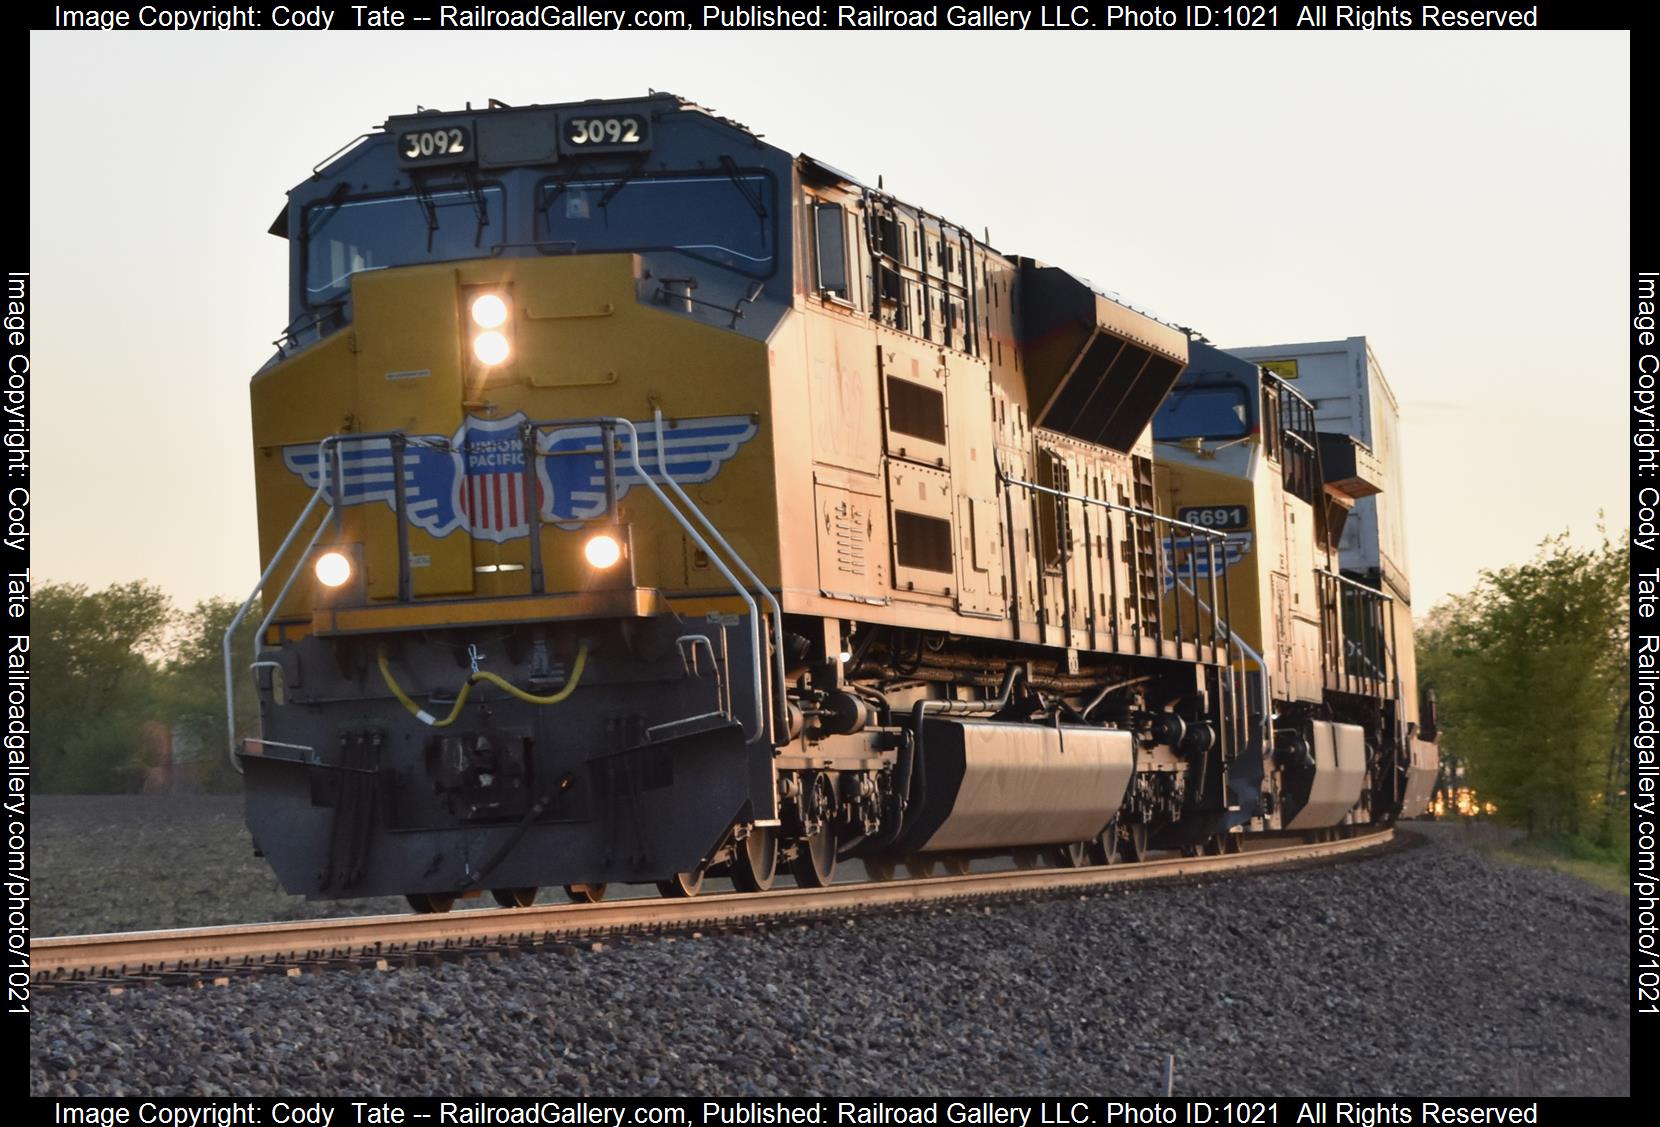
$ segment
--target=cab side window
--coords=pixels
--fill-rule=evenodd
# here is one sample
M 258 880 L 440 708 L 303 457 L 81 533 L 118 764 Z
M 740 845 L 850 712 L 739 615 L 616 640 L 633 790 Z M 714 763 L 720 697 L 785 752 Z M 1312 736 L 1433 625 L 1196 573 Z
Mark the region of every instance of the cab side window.
M 1280 414 L 1278 389 L 1265 380 L 1261 389 L 1261 406 L 1260 423 L 1264 455 L 1277 463 L 1281 457 Z
M 816 283 L 820 295 L 843 302 L 850 302 L 848 250 L 844 209 L 840 204 L 815 204 L 814 212 L 816 244 Z

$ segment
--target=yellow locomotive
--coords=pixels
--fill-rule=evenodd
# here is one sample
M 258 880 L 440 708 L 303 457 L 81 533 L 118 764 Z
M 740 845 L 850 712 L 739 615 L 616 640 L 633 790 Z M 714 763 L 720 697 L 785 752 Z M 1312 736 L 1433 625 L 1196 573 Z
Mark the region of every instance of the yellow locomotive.
M 290 326 L 251 388 L 265 610 L 250 665 L 262 716 L 258 737 L 230 731 L 254 839 L 288 889 L 319 898 L 402 893 L 423 911 L 487 889 L 503 904 L 524 904 L 545 885 L 591 900 L 613 882 L 656 882 L 666 895 L 694 895 L 710 873 L 765 889 L 783 864 L 806 886 L 828 883 L 840 858 L 859 858 L 876 878 L 1001 854 L 1065 865 L 1140 857 L 1151 848 L 1226 849 L 1242 830 L 1321 827 L 1395 815 L 1402 803 L 1361 798 L 1347 759 L 1322 758 L 1334 721 L 1318 688 L 1306 743 L 1279 732 L 1264 640 L 1243 631 L 1227 532 L 1161 510 L 1152 420 L 1189 362 L 1189 337 L 1055 267 L 997 252 L 966 230 L 670 94 L 647 98 L 400 116 L 327 161 L 294 190 L 272 230 L 290 241 Z M 1377 795 L 1396 796 L 1406 729 L 1380 703 L 1365 766 Z M 226 686 L 234 693 L 251 661 L 227 637 Z M 1302 584 L 1317 563 L 1312 540 L 1285 563 Z M 1344 644 L 1340 614 L 1319 619 L 1325 653 Z M 1366 699 L 1400 703 L 1412 689 L 1398 678 Z M 1186 507 L 1187 476 L 1163 484 Z
M 1421 721 L 1415 692 L 1412 623 L 1402 546 L 1380 552 L 1379 543 L 1400 536 L 1398 509 L 1379 511 L 1380 493 L 1400 490 L 1392 400 L 1362 337 L 1356 347 L 1344 342 L 1221 351 L 1200 340 L 1191 343 L 1189 365 L 1155 420 L 1161 502 L 1167 511 L 1227 536 L 1221 566 L 1230 574 L 1230 631 L 1248 659 L 1253 715 L 1268 715 L 1264 758 L 1248 757 L 1237 763 L 1231 779 L 1245 805 L 1260 804 L 1263 826 L 1320 832 L 1335 824 L 1420 814 L 1426 809 L 1438 768 L 1433 715 Z M 1369 426 L 1390 439 L 1386 461 L 1348 429 L 1357 405 L 1376 413 Z M 1299 357 L 1323 395 L 1320 401 L 1343 427 L 1320 431 L 1316 404 L 1298 390 Z M 1340 371 L 1323 372 L 1309 360 L 1340 360 Z M 1285 354 L 1260 366 L 1248 357 Z

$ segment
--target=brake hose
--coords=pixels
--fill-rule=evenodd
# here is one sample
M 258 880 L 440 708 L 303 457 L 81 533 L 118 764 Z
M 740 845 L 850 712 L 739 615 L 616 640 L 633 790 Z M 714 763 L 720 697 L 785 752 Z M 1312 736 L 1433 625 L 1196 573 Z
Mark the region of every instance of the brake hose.
M 520 701 L 539 706 L 559 704 L 571 696 L 577 687 L 585 669 L 588 647 L 584 642 L 579 647 L 567 682 L 560 690 L 550 696 L 538 696 L 521 689 L 496 673 L 480 670 L 472 672 L 462 686 L 448 715 L 441 719 L 436 718 L 421 707 L 398 685 L 391 672 L 384 644 L 377 648 L 377 663 L 385 684 L 396 698 L 416 719 L 434 728 L 443 728 L 452 724 L 459 716 L 475 684 L 487 682 L 498 687 Z

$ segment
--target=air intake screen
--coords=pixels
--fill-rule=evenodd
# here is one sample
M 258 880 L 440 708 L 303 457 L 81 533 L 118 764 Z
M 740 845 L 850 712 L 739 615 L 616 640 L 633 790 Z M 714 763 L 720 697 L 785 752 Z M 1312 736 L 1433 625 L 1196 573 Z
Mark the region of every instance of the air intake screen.
M 946 573 L 953 573 L 951 525 L 950 521 L 895 509 L 896 557 L 899 566 Z
M 893 431 L 943 445 L 946 441 L 944 396 L 940 392 L 894 376 L 889 376 L 886 381 L 889 413 L 889 427 Z

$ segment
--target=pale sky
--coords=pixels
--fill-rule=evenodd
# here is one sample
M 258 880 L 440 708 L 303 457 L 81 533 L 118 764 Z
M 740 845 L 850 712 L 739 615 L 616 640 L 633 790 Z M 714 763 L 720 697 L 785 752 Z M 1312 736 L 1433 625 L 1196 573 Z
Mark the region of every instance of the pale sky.
M 34 304 L 34 581 L 155 581 L 181 601 L 245 594 L 258 575 L 247 384 L 286 322 L 285 243 L 265 233 L 290 187 L 339 146 L 418 104 L 449 109 L 494 97 L 515 105 L 672 91 L 737 119 L 789 152 L 806 152 L 973 230 L 989 227 L 993 246 L 1057 264 L 1224 345 L 1368 337 L 1400 402 L 1415 610 L 1472 586 L 1480 569 L 1523 561 L 1542 537 L 1567 528 L 1589 542 L 1601 508 L 1618 533 L 1628 510 L 1625 380 L 1629 211 L 1630 37 L 1625 33 L 316 33 L 35 33 L 30 46 L 30 230 Z

